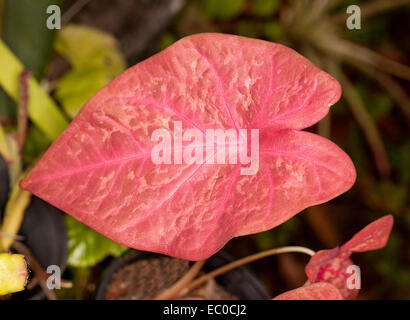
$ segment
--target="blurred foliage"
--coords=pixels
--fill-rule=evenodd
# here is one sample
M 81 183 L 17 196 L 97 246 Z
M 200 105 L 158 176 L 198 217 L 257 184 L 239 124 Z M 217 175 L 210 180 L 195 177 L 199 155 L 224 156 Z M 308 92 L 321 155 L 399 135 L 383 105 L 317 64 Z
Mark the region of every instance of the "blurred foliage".
M 2 156 L 6 161 L 10 161 L 11 156 L 10 153 L 7 140 L 6 133 L 3 127 L 0 124 L 0 156 Z
M 66 214 L 65 219 L 68 232 L 68 260 L 67 262 L 69 266 L 78 267 L 88 267 L 93 266 L 108 256 L 111 255 L 116 257 L 123 253 L 128 248 L 110 240 Z
M 1 35 L 4 42 L 18 58 L 22 63 L 26 69 L 31 70 L 38 81 L 42 78 L 44 71 L 52 53 L 52 48 L 55 30 L 49 30 L 44 22 L 47 18 L 46 8 L 50 5 L 62 5 L 63 0 L 38 0 L 34 2 L 31 0 L 5 0 L 2 7 L 3 12 L 7 12 L 0 21 L 1 27 Z M 16 116 L 16 104 L 5 92 L 1 87 L 0 89 L 0 116 L 7 118 L 12 118 Z
M 251 10 L 250 10 L 252 14 L 258 17 L 267 17 L 273 14 L 274 14 L 277 9 L 279 4 L 279 0 L 253 0 L 255 1 L 251 1 L 250 6 Z
M 30 118 L 47 136 L 51 140 L 55 139 L 65 128 L 68 124 L 65 118 L 55 103 L 40 86 L 38 82 L 32 77 L 29 79 L 28 90 L 28 94 L 30 98 L 28 101 L 28 114 Z M 24 69 L 23 65 L 8 47 L 0 39 L 0 70 L 3 70 L 0 74 L 0 86 L 16 101 L 20 101 L 20 93 L 19 78 L 21 73 Z
M 27 163 L 31 163 L 36 160 L 39 155 L 46 150 L 51 143 L 51 140 L 36 126 L 32 124 L 28 129 L 23 150 L 23 160 Z
M 125 62 L 122 54 L 118 49 L 118 45 L 115 38 L 108 34 L 91 27 L 71 24 L 64 27 L 58 34 L 55 44 L 55 50 L 69 60 L 73 67 L 78 69 L 95 67 L 105 69 L 108 75 L 112 77 L 123 71 L 125 67 Z
M 300 214 L 274 229 L 252 236 L 233 239 L 228 246 L 238 257 L 277 246 L 298 244 L 310 247 L 314 250 L 334 246 L 331 242 L 349 236 L 380 216 L 391 213 L 396 218 L 391 239 L 385 249 L 352 258 L 362 269 L 364 298 L 410 298 L 410 250 L 408 245 L 410 234 L 410 130 L 409 67 L 410 48 L 409 33 L 410 7 L 405 0 L 386 1 L 376 0 L 186 0 L 186 5 L 162 35 L 158 50 L 162 50 L 184 36 L 200 32 L 222 32 L 263 39 L 284 44 L 293 48 L 342 81 L 344 95 L 319 125 L 309 129 L 332 139 L 351 156 L 358 173 L 356 185 L 347 193 L 319 207 L 324 213 L 315 217 L 314 212 Z M 125 61 L 117 43 L 124 39 L 116 39 L 105 32 L 81 25 L 73 18 L 73 24 L 65 25 L 54 42 L 54 49 L 71 64 L 71 69 L 64 68 L 54 79 L 42 79 L 51 94 L 71 118 L 94 93 L 126 68 Z M 61 64 L 55 57 L 50 61 L 50 42 L 54 34 L 45 30 L 38 13 L 29 0 L 2 0 L 11 7 L 3 21 L 3 39 L 15 55 L 10 55 L 6 46 L 0 47 L 0 84 L 7 89 L 8 95 L 0 96 L 0 120 L 7 120 L 0 133 L 9 138 L 15 129 L 16 105 L 13 101 L 18 101 L 17 78 L 25 64 L 40 80 L 47 63 L 50 69 Z M 67 215 L 66 220 L 69 236 L 69 265 L 74 266 L 65 275 L 75 283 L 69 297 L 82 298 L 95 269 L 107 255 L 119 256 L 125 248 L 100 235 Z M 33 78 L 30 83 L 31 120 L 22 157 L 28 165 L 42 152 L 67 124 L 59 118 L 61 110 Z M 256 269 L 272 292 L 288 290 L 292 279 L 282 280 L 281 266 L 276 259 L 259 261 L 251 266 Z M 346 26 L 346 6 L 357 3 L 362 9 L 362 29 L 349 31 Z M 295 259 L 291 268 L 287 264 L 285 269 L 302 269 L 307 261 Z M 24 2 L 30 2 L 21 12 L 16 8 Z M 380 167 L 380 159 L 388 165 L 386 170 Z M 329 228 L 326 236 L 323 230 L 323 223 Z M 43 3 L 54 2 L 50 0 L 36 0 Z M 108 20 L 122 18 L 108 16 Z
M 238 15 L 242 12 L 244 8 L 245 2 L 244 0 L 201 0 L 197 2 L 202 6 L 202 7 L 205 12 L 209 17 L 221 20 L 226 20 L 231 19 Z
M 5 0 L 4 11 L 8 13 L 4 16 L 2 30 L 2 37 L 4 41 L 24 65 L 26 69 L 32 71 L 36 79 L 41 79 L 52 52 L 53 41 L 55 30 L 47 28 L 45 22 L 48 16 L 46 10 L 49 5 L 55 5 L 62 6 L 63 0 L 36 0 L 35 2 L 31 0 Z
M 73 68 L 61 77 L 57 85 L 56 93 L 56 97 L 61 103 L 64 109 L 71 118 L 75 116 L 86 101 L 95 93 L 125 69 L 125 59 L 118 49 L 118 45 L 116 41 L 112 36 L 90 27 L 75 25 L 67 25 L 58 34 L 55 44 L 56 51 L 66 58 L 71 64 Z
M 254 239 L 257 246 L 260 251 L 271 249 L 273 247 L 277 247 L 286 246 L 290 243 L 292 238 L 300 229 L 300 221 L 296 219 L 291 219 L 278 226 L 275 230 L 275 232 L 267 231 L 254 235 Z

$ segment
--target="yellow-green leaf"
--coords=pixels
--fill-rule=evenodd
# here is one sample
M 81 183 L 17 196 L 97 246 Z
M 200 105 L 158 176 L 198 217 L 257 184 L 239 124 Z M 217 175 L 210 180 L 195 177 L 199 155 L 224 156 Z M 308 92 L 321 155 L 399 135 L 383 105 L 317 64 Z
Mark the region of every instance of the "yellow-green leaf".
M 36 80 L 31 77 L 29 81 L 29 97 L 28 106 L 29 116 L 32 121 L 47 135 L 49 139 L 54 140 L 65 128 L 69 124 L 52 99 L 44 92 Z M 3 42 L 0 39 L 0 84 L 4 89 L 15 101 L 19 101 L 19 85 L 18 80 L 20 75 L 24 68 L 22 64 Z
M 125 60 L 118 48 L 118 44 L 114 37 L 93 27 L 70 24 L 61 29 L 57 35 L 54 49 L 70 61 L 74 68 L 80 69 L 84 68 L 87 69 L 93 67 L 106 69 L 112 77 L 117 75 L 123 71 L 126 65 Z
M 0 156 L 2 156 L 8 163 L 10 160 L 10 152 L 6 137 L 6 134 L 1 124 L 0 125 Z
M 232 19 L 242 13 L 244 9 L 246 4 L 244 0 L 200 0 L 200 4 L 204 10 L 208 15 L 217 19 L 223 20 L 227 20 Z
M 6 205 L 3 222 L 0 229 L 0 249 L 3 251 L 8 251 L 13 242 L 13 237 L 17 234 L 22 222 L 24 215 L 24 213 L 30 202 L 31 193 L 25 190 L 21 190 L 17 182 L 11 192 L 10 197 Z
M 30 163 L 34 160 L 43 152 L 48 148 L 51 142 L 39 128 L 33 124 L 29 126 L 24 145 L 23 152 L 23 159 L 26 163 Z
M 69 71 L 62 77 L 58 83 L 56 91 L 56 97 L 61 103 L 67 114 L 73 119 L 75 116 L 88 99 L 111 80 L 111 77 L 109 77 L 106 70 L 102 68 L 93 68 L 84 68 L 78 69 L 76 68 Z
M 10 189 L 12 189 L 18 180 L 21 175 L 22 171 L 22 161 L 18 148 L 18 144 L 16 136 L 12 134 L 6 134 L 5 138 L 8 146 L 9 154 L 8 164 L 9 170 L 9 175 Z
M 68 265 L 76 267 L 87 267 L 92 266 L 99 262 L 109 255 L 117 257 L 123 253 L 128 248 L 107 238 L 88 227 L 82 223 L 67 215 L 66 214 L 65 219 L 69 240 L 68 243 Z
M 28 274 L 27 265 L 23 255 L 17 254 L 0 253 L 0 295 L 4 295 L 10 293 L 12 293 L 24 290 L 27 280 Z
M 255 15 L 262 17 L 270 16 L 270 15 L 274 14 L 279 4 L 279 0 L 253 0 L 251 3 L 251 12 Z
M 125 69 L 125 59 L 118 49 L 118 45 L 115 39 L 110 35 L 90 27 L 71 24 L 63 28 L 58 34 L 55 45 L 56 50 L 71 62 L 73 69 L 66 73 L 57 84 L 56 97 L 59 100 L 67 114 L 72 118 L 77 114 L 86 101 L 100 89 Z

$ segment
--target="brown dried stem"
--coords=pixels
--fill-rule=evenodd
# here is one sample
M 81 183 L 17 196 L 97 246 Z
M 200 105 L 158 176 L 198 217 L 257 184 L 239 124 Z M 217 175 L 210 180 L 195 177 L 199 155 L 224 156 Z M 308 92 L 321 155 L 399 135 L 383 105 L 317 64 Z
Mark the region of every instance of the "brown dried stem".
M 367 110 L 358 94 L 355 90 L 353 85 L 347 77 L 341 71 L 339 66 L 334 63 L 331 69 L 333 74 L 341 83 L 343 90 L 343 96 L 348 104 L 356 120 L 363 131 L 368 142 L 372 150 L 375 159 L 376 165 L 380 175 L 385 177 L 390 174 L 390 164 L 387 157 L 382 139 L 376 125 Z
M 223 266 L 208 273 L 202 276 L 191 282 L 181 291 L 179 296 L 182 296 L 187 293 L 209 280 L 218 276 L 226 272 L 248 263 L 255 261 L 259 259 L 273 255 L 284 253 L 296 253 L 294 252 L 303 253 L 312 256 L 316 253 L 312 250 L 304 247 L 294 246 L 284 247 L 276 248 L 257 253 L 243 258 Z
M 43 291 L 46 295 L 49 300 L 57 300 L 57 297 L 53 290 L 49 289 L 46 282 L 48 275 L 41 265 L 33 255 L 28 247 L 27 247 L 22 243 L 18 241 L 15 241 L 12 246 L 16 251 L 24 255 L 29 262 L 29 265 L 33 271 L 34 275 Z
M 29 79 L 32 75 L 31 71 L 24 70 L 20 73 L 19 80 L 19 94 L 18 117 L 18 139 L 17 137 L 18 143 L 18 150 L 21 155 L 23 148 L 27 132 L 28 118 L 28 109 L 29 93 L 28 88 L 29 84 L 28 83 Z
M 164 291 L 155 297 L 154 300 L 163 300 L 172 299 L 172 298 L 177 296 L 180 291 L 189 283 L 194 279 L 199 272 L 205 263 L 207 261 L 205 260 L 201 261 L 199 261 L 195 263 L 185 275 L 169 288 Z
M 371 66 L 385 72 L 410 81 L 410 67 L 389 59 L 369 49 L 338 37 L 333 36 L 331 37 L 326 37 L 319 39 L 316 43 L 319 47 L 328 52 L 339 57 L 339 58 L 348 59 Z

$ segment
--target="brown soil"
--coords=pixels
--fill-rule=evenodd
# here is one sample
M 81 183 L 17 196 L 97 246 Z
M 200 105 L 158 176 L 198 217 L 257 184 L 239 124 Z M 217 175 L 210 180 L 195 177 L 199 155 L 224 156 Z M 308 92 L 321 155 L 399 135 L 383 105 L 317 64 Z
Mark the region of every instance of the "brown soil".
M 110 282 L 107 287 L 104 295 L 106 300 L 145 300 L 152 299 L 160 293 L 171 286 L 185 274 L 189 269 L 189 265 L 188 261 L 167 257 L 151 257 L 144 259 L 140 259 L 121 268 L 114 273 Z M 230 300 L 237 300 L 238 298 L 227 292 L 214 280 L 210 280 L 202 286 L 186 295 L 183 299 L 198 299 L 217 300 L 221 299 Z

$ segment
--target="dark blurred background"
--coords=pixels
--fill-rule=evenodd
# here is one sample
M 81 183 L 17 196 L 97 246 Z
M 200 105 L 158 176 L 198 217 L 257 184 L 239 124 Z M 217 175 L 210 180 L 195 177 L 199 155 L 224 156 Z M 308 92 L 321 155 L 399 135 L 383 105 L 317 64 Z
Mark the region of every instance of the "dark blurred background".
M 127 67 L 165 48 L 182 37 L 198 32 L 223 32 L 272 41 L 290 46 L 336 77 L 342 83 L 343 97 L 331 110 L 330 114 L 317 125 L 308 129 L 331 139 L 351 156 L 358 173 L 357 183 L 350 191 L 327 203 L 307 209 L 277 228 L 260 234 L 233 239 L 223 249 L 239 258 L 262 250 L 285 245 L 299 245 L 318 250 L 341 245 L 362 228 L 383 215 L 392 214 L 395 220 L 393 231 L 387 246 L 381 250 L 353 255 L 353 261 L 360 266 L 362 273 L 362 290 L 358 298 L 373 299 L 410 299 L 410 293 L 410 181 L 410 102 L 409 98 L 410 78 L 410 1 L 390 0 L 347 1 L 341 0 L 105 0 L 67 0 L 63 1 L 38 1 L 48 3 L 59 2 L 63 9 L 62 30 L 69 24 L 90 26 L 112 35 Z M 51 32 L 43 42 L 34 39 L 39 36 L 11 28 L 16 19 L 11 19 L 13 6 L 9 2 L 20 3 L 20 8 L 27 8 L 29 1 L 4 1 L 3 2 L 3 21 L 2 38 L 31 71 L 36 68 L 35 76 L 63 108 L 68 119 L 75 113 L 77 108 L 64 98 L 67 93 L 59 81 L 72 67 L 62 49 L 52 45 L 57 34 Z M 263 259 L 246 266 L 265 283 L 272 296 L 303 284 L 306 280 L 303 269 L 309 258 L 296 254 L 285 254 Z M 51 141 L 41 142 L 42 134 L 30 129 L 24 148 L 23 160 L 30 163 Z M 0 120 L 4 126 L 14 126 L 16 117 L 11 99 L 3 92 L 0 101 Z M 347 7 L 354 4 L 361 8 L 361 29 L 350 30 L 346 25 Z M 31 59 L 33 50 L 40 51 L 39 45 L 45 42 L 40 64 Z M 88 90 L 84 99 L 99 88 L 77 89 Z

